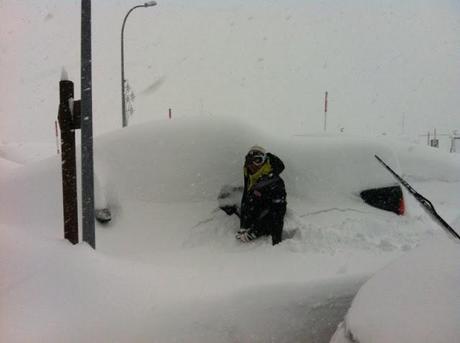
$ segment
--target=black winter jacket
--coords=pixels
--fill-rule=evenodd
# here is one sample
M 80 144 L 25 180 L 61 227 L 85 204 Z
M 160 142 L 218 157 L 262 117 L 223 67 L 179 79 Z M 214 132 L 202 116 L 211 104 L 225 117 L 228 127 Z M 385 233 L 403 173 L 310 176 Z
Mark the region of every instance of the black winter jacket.
M 249 229 L 258 236 L 265 235 L 271 235 L 273 245 L 281 242 L 284 219 L 286 211 L 286 194 L 284 180 L 280 177 L 280 173 L 285 169 L 283 162 L 276 156 L 267 152 L 267 158 L 273 170 L 268 174 L 262 176 L 250 190 L 249 187 L 249 177 L 245 175 L 244 184 L 244 188 L 241 205 L 240 227 Z

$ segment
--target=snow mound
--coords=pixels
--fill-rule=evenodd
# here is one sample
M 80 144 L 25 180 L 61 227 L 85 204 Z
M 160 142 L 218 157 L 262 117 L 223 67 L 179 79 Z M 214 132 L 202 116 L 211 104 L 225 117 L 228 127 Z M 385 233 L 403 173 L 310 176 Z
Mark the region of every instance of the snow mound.
M 301 252 L 310 251 L 334 251 L 339 248 L 354 247 L 364 249 L 376 248 L 383 251 L 406 250 L 431 231 L 428 225 L 422 230 L 405 218 L 372 208 L 364 203 L 358 193 L 364 189 L 395 184 L 391 176 L 373 157 L 377 154 L 398 170 L 398 162 L 393 152 L 384 145 L 373 140 L 354 137 L 325 135 L 274 138 L 244 123 L 214 118 L 196 118 L 190 119 L 157 121 L 141 125 L 136 125 L 99 137 L 95 141 L 96 207 L 110 207 L 113 217 L 112 222 L 105 227 L 113 229 L 100 231 L 99 248 L 118 254 L 134 254 L 154 250 L 168 251 L 192 248 L 222 249 L 231 251 L 242 248 L 235 242 L 234 235 L 240 224 L 236 217 L 229 218 L 217 209 L 217 197 L 223 185 L 242 186 L 242 164 L 248 148 L 255 144 L 262 145 L 280 157 L 287 166 L 283 173 L 288 195 L 288 213 L 285 224 L 285 235 L 289 240 L 285 249 Z M 61 236 L 62 208 L 60 158 L 54 157 L 40 162 L 28 165 L 3 183 L 0 198 L 4 221 L 18 226 L 33 228 L 40 227 L 51 237 Z M 40 200 L 45 196 L 50 199 L 46 202 Z M 128 232 L 130 244 L 125 243 Z
M 369 280 L 360 290 L 355 298 L 343 324 L 339 328 L 331 342 L 335 343 L 366 342 L 384 343 L 391 342 L 402 342 L 409 343 L 430 342 L 449 343 L 458 341 L 460 334 L 460 298 L 458 294 L 458 286 L 460 282 L 460 244 L 444 238 L 427 242 L 382 270 Z
M 370 139 L 334 136 L 314 136 L 282 138 L 275 138 L 243 123 L 213 118 L 195 118 L 182 120 L 160 121 L 133 127 L 101 137 L 96 144 L 96 148 L 98 176 L 116 188 L 127 197 L 133 198 L 148 202 L 156 202 L 215 200 L 222 184 L 242 184 L 242 165 L 245 153 L 251 145 L 260 144 L 279 156 L 285 163 L 287 167 L 283 174 L 289 195 L 320 201 L 320 194 L 333 194 L 337 197 L 349 198 L 364 189 L 396 183 L 375 159 L 373 155 L 378 154 L 395 168 L 399 169 L 397 159 L 390 149 Z
M 5 276 L 0 285 L 0 310 L 5 312 L 0 330 L 1 341 L 41 340 L 46 341 L 140 341 L 173 341 L 214 342 L 283 340 L 289 342 L 326 340 L 331 336 L 338 320 L 342 318 L 354 293 L 368 275 L 433 233 L 432 222 L 421 216 L 400 216 L 370 207 L 361 200 L 358 193 L 365 188 L 394 184 L 394 180 L 374 159 L 376 153 L 398 170 L 398 162 L 394 153 L 383 144 L 369 139 L 332 135 L 275 138 L 243 123 L 211 118 L 168 120 L 129 127 L 95 139 L 96 204 L 111 209 L 113 218 L 109 224 L 97 226 L 96 252 L 83 243 L 74 247 L 62 239 L 61 159 L 55 157 L 18 168 L 0 178 L 0 268 Z M 233 237 L 240 224 L 236 216 L 228 216 L 218 209 L 217 197 L 223 185 L 241 186 L 242 182 L 242 165 L 247 148 L 255 144 L 263 145 L 287 164 L 283 175 L 288 193 L 288 210 L 285 222 L 285 240 L 274 248 L 268 237 L 243 245 Z M 453 205 L 458 193 L 451 190 Z

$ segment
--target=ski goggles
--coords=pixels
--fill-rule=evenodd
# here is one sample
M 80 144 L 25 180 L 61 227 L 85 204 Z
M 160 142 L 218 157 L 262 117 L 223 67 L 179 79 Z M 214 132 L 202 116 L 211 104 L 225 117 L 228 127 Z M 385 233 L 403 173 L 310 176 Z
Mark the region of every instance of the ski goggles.
M 258 166 L 262 165 L 266 160 L 266 155 L 258 151 L 254 151 L 253 153 L 252 151 L 247 154 L 245 159 L 246 165 L 248 165 L 252 164 Z

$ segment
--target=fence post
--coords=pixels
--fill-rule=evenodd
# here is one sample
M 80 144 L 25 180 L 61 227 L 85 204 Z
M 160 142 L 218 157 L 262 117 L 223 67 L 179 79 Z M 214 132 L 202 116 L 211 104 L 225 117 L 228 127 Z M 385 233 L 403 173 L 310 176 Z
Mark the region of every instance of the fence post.
M 64 238 L 68 240 L 73 244 L 77 244 L 79 240 L 78 235 L 78 216 L 77 193 L 76 163 L 75 144 L 75 128 L 69 101 L 74 98 L 74 86 L 72 81 L 66 80 L 61 80 L 59 84 L 60 88 L 60 100 L 58 118 L 61 134 L 61 150 L 62 172 L 63 202 L 64 226 Z

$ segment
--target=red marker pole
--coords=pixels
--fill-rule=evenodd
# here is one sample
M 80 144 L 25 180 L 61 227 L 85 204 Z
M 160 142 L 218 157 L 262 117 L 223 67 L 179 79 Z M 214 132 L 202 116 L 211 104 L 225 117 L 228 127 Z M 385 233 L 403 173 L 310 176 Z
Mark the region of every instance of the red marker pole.
M 326 131 L 327 125 L 327 117 L 328 101 L 328 93 L 326 90 L 325 94 L 324 109 L 324 131 Z

